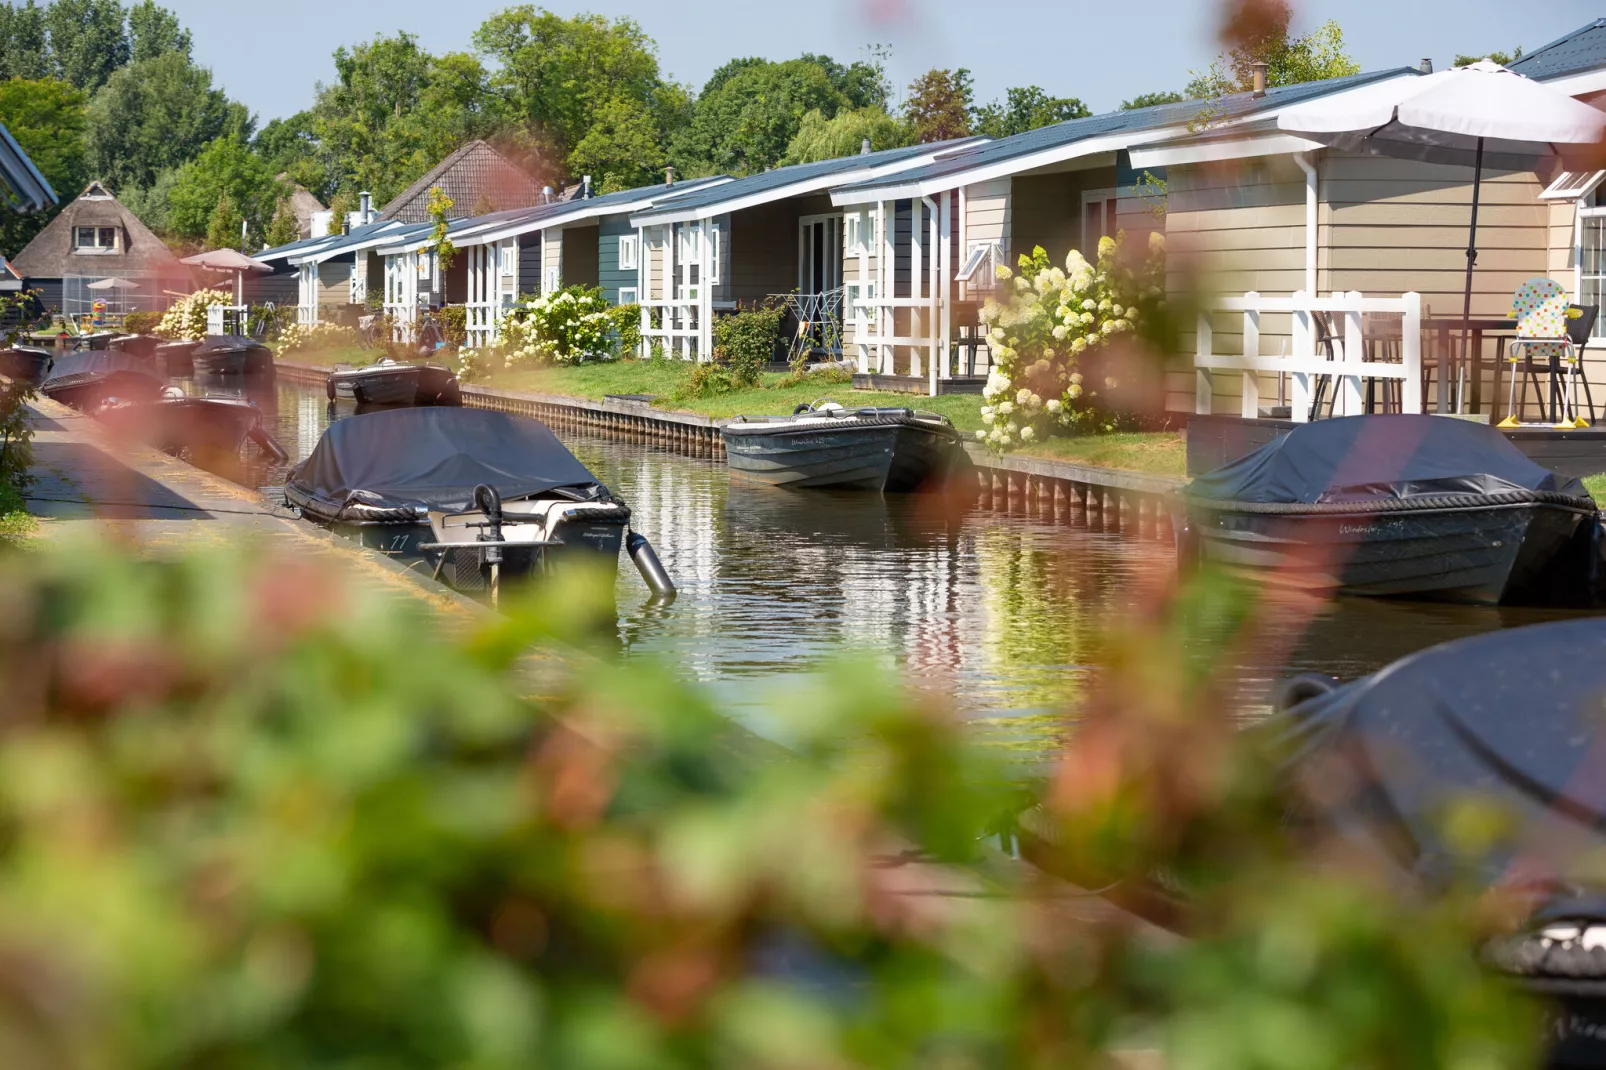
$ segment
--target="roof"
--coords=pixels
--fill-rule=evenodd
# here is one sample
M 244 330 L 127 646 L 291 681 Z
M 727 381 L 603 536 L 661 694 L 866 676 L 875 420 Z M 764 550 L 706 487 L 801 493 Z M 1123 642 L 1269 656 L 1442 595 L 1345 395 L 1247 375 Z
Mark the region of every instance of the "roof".
M 454 201 L 454 210 L 459 218 L 469 216 L 480 203 L 489 203 L 494 211 L 535 204 L 540 194 L 540 185 L 535 179 L 485 141 L 476 139 L 457 149 L 381 209 L 378 217 L 381 221 L 424 222 L 429 219 L 428 202 L 429 190 L 438 187 Z
M 167 271 L 182 275 L 187 273 L 170 249 L 145 225 L 114 198 L 104 184 L 94 181 L 61 211 L 12 261 L 26 278 L 58 278 L 70 275 L 110 276 Z M 73 228 L 77 226 L 109 226 L 119 228 L 124 236 L 121 252 L 89 255 L 74 253 L 72 249 Z
M 430 222 L 408 224 L 395 221 L 382 221 L 351 229 L 348 233 L 325 238 L 322 244 L 310 246 L 293 252 L 287 257 L 288 263 L 322 262 L 361 251 L 375 249 L 408 239 L 425 237 L 433 232 L 435 224 Z M 260 253 L 256 259 L 266 259 Z
M 836 187 L 832 195 L 864 193 L 911 186 L 931 186 L 933 192 L 976 180 L 974 173 L 985 169 L 1011 174 L 1098 151 L 1110 151 L 1181 134 L 1204 119 L 1211 123 L 1228 122 L 1391 78 L 1421 73 L 1416 67 L 1405 67 L 1338 78 L 1271 88 L 1260 98 L 1247 91 L 1205 101 L 1197 100 L 1112 112 L 1055 124 L 1002 139 L 947 152 L 929 165 L 890 176 Z
M 410 227 L 417 227 L 421 224 L 406 224 L 394 221 L 381 221 L 354 228 L 347 234 L 335 233 L 312 238 L 307 238 L 262 251 L 254 255 L 253 259 L 273 264 L 296 262 L 301 258 L 317 253 L 329 253 L 334 256 L 336 250 L 342 250 L 390 234 L 399 234 Z
M 1606 18 L 1597 20 L 1571 32 L 1510 64 L 1509 69 L 1534 79 L 1542 81 L 1574 75 L 1606 68 Z
M 31 159 L 5 127 L 0 123 L 0 190 L 5 200 L 14 211 L 29 213 L 41 211 L 58 203 L 58 196 Z

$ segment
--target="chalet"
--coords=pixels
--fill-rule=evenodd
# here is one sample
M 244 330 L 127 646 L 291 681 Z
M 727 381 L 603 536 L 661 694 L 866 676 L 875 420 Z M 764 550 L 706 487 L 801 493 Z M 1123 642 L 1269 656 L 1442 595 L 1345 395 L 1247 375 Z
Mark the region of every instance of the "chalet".
M 97 301 L 104 301 L 109 313 L 164 309 L 174 296 L 190 291 L 190 274 L 165 244 L 118 201 L 102 182 L 95 181 L 67 206 L 11 261 L 29 288 L 39 290 L 44 306 L 72 317 L 90 313 Z

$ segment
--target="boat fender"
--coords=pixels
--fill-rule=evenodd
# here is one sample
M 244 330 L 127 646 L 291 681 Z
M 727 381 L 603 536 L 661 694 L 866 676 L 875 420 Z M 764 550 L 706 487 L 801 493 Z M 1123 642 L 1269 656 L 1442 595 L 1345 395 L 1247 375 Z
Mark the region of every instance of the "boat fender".
M 792 414 L 795 416 L 807 413 L 812 409 L 809 403 L 800 403 L 795 406 Z
M 336 400 L 337 395 L 335 379 L 331 376 L 326 378 L 326 391 L 327 399 L 332 402 Z
M 676 595 L 676 587 L 647 539 L 638 533 L 631 531 L 626 540 L 627 551 L 650 590 L 658 597 L 667 598 Z
M 1334 678 L 1314 673 L 1305 673 L 1283 680 L 1275 685 L 1270 696 L 1272 706 L 1275 712 L 1284 713 L 1308 701 L 1330 693 L 1336 689 L 1338 683 Z

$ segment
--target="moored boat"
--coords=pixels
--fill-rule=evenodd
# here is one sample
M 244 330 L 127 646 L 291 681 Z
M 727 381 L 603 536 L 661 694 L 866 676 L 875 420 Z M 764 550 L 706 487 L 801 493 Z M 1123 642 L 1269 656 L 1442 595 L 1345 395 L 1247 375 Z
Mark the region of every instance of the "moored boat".
M 102 402 L 93 414 L 113 430 L 175 455 L 185 451 L 198 456 L 238 455 L 249 440 L 274 460 L 284 460 L 287 455 L 264 426 L 260 408 L 243 398 L 217 395 L 189 396 L 170 386 L 156 399 L 133 401 L 113 397 Z
M 192 351 L 193 370 L 199 374 L 252 375 L 272 372 L 272 352 L 260 342 L 238 335 L 210 335 Z
M 163 384 L 149 362 L 131 354 L 102 350 L 86 350 L 56 356 L 40 388 L 41 393 L 53 400 L 87 411 L 112 397 L 135 401 L 150 401 L 160 396 Z
M 753 419 L 741 417 L 722 428 L 728 464 L 733 471 L 765 483 L 796 488 L 831 488 L 905 493 L 946 477 L 961 453 L 958 433 L 944 416 L 908 408 L 871 408 L 849 409 L 824 399 L 811 406 L 801 406 L 790 416 Z
M 39 382 L 46 376 L 54 356 L 51 350 L 40 347 L 25 345 L 15 345 L 8 348 L 0 349 L 0 374 L 16 380 L 28 382 Z
M 358 414 L 331 424 L 308 459 L 290 474 L 284 496 L 306 518 L 391 554 L 424 558 L 459 589 L 479 589 L 491 582 L 493 564 L 502 578 L 527 575 L 552 558 L 579 551 L 617 559 L 631 513 L 540 421 L 503 412 L 447 407 L 408 407 Z M 485 540 L 492 507 L 499 511 L 499 538 Z
M 330 400 L 348 396 L 363 406 L 457 405 L 461 400 L 456 377 L 448 368 L 433 364 L 416 364 L 399 362 L 387 357 L 365 367 L 336 369 L 326 380 L 326 393 Z
M 165 374 L 169 376 L 190 376 L 194 373 L 193 356 L 196 349 L 201 345 L 201 341 L 189 340 L 178 340 L 159 343 L 155 348 L 156 356 Z
M 1178 541 L 1179 553 L 1250 573 L 1274 584 L 1320 592 L 1383 597 L 1408 597 L 1487 604 L 1582 605 L 1592 601 L 1599 580 L 1597 507 L 1581 483 L 1538 467 L 1493 429 L 1467 421 L 1434 416 L 1360 416 L 1319 421 L 1300 426 L 1237 461 L 1195 480 L 1180 494 L 1187 521 Z

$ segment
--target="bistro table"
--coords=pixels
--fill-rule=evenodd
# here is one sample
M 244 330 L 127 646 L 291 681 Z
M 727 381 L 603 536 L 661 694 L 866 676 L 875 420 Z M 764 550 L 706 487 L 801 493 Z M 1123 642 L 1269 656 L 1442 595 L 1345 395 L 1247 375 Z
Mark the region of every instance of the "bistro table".
M 1440 413 L 1451 413 L 1450 383 L 1464 370 L 1469 372 L 1472 412 L 1477 413 L 1481 409 L 1482 359 L 1484 334 L 1515 333 L 1517 320 L 1509 318 L 1476 318 L 1465 320 L 1459 317 L 1429 317 L 1422 320 L 1423 331 L 1436 333 L 1439 372 L 1435 410 Z M 1493 388 L 1490 423 L 1495 424 L 1502 418 L 1500 411 L 1504 345 L 1498 346 L 1492 360 Z M 1450 346 L 1452 336 L 1458 336 L 1464 328 L 1470 332 L 1470 361 L 1467 354 L 1455 354 Z M 1458 390 L 1454 405 L 1454 412 L 1466 412 L 1466 396 Z

